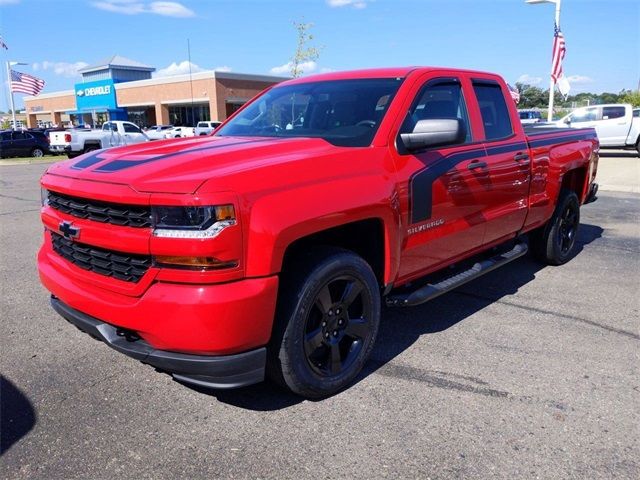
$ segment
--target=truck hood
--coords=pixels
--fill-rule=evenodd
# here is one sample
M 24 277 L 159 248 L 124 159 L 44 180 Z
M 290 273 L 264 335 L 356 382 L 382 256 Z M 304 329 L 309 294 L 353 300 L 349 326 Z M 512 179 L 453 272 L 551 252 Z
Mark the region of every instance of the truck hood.
M 127 185 L 140 192 L 159 193 L 193 193 L 206 181 L 214 178 L 220 181 L 246 170 L 252 170 L 301 159 L 325 155 L 337 148 L 321 139 L 305 138 L 224 137 L 195 137 L 176 140 L 158 141 L 92 152 L 70 160 L 54 164 L 48 170 L 48 174 L 78 179 Z

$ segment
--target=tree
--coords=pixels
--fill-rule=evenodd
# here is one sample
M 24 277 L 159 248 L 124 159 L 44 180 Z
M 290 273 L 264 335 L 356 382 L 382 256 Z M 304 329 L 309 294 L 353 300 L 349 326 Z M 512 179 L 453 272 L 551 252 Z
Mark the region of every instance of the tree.
M 620 103 L 627 103 L 631 104 L 635 107 L 640 107 L 640 90 L 633 91 L 627 90 L 622 90 L 620 97 Z
M 321 48 L 311 46 L 307 46 L 315 37 L 309 32 L 313 26 L 313 23 L 304 23 L 292 22 L 297 32 L 297 45 L 295 53 L 291 61 L 291 75 L 295 78 L 299 77 L 303 73 L 302 65 L 307 62 L 315 62 L 319 57 Z

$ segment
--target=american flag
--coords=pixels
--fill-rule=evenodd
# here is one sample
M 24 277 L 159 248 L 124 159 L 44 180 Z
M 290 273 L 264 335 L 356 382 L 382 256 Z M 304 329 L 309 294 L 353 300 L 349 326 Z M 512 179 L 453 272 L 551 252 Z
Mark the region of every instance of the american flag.
M 510 95 L 512 99 L 516 104 L 519 103 L 520 99 L 520 94 L 517 88 L 514 87 L 509 84 L 507 84 L 508 90 L 509 88 Z
M 557 25 L 554 25 L 554 38 L 552 58 L 552 67 L 551 76 L 555 84 L 562 75 L 562 62 L 565 56 L 566 52 L 566 46 L 564 36 Z
M 31 95 L 38 95 L 44 87 L 45 81 L 36 77 L 26 74 L 11 70 L 11 91 L 15 93 L 25 93 Z

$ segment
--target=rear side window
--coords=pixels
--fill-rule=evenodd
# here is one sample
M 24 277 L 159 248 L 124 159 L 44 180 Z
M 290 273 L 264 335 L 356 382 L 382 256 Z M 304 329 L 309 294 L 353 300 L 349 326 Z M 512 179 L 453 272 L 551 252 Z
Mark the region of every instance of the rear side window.
M 199 122 L 197 125 L 197 127 L 201 128 L 205 128 L 209 126 L 208 125 L 207 122 Z
M 474 82 L 474 89 L 479 105 L 485 132 L 485 136 L 487 140 L 495 140 L 507 137 L 511 135 L 513 131 L 508 109 L 502 89 L 498 84 Z
M 408 133 L 412 131 L 418 121 L 428 119 L 457 119 L 461 121 L 466 133 L 464 144 L 472 141 L 468 117 L 467 110 L 460 83 L 456 81 L 447 80 L 447 81 L 428 82 L 417 95 L 415 103 L 412 107 L 407 118 L 400 131 L 402 133 Z
M 620 118 L 625 116 L 625 107 L 621 106 L 616 106 L 614 107 L 603 107 L 602 118 L 604 120 L 611 119 Z

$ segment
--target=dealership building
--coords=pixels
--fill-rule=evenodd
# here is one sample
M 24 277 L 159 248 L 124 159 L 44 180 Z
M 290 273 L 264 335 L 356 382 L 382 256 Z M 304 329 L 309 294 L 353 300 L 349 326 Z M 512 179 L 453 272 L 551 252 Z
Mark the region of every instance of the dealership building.
M 141 126 L 167 124 L 193 126 L 200 120 L 222 121 L 263 89 L 287 79 L 282 77 L 214 71 L 206 71 L 193 74 L 151 78 L 155 68 L 117 55 L 98 64 L 81 69 L 82 82 L 75 84 L 73 89 L 24 97 L 27 126 L 32 127 L 49 123 L 61 126 L 71 123 L 75 125 L 99 125 L 109 120 L 129 120 Z

